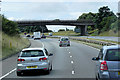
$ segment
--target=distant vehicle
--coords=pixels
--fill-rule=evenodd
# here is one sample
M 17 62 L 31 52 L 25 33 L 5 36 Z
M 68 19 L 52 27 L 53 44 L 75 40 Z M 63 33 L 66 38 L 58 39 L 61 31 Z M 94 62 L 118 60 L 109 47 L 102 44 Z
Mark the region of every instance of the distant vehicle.
M 96 80 L 106 79 L 105 80 L 107 79 L 118 80 L 118 77 L 120 80 L 120 65 L 119 67 L 120 63 L 120 45 L 113 45 L 111 46 L 103 46 L 103 47 L 100 51 L 98 57 L 95 57 L 91 59 L 95 61 L 96 61 L 96 73 L 95 71 L 96 75 Z
M 30 34 L 27 34 L 26 37 L 30 37 Z
M 26 33 L 23 34 L 26 35 Z
M 42 38 L 46 38 L 46 37 L 43 33 L 41 37 Z
M 34 36 L 34 40 L 37 39 L 41 39 L 41 33 L 39 32 L 34 32 L 33 34 Z
M 49 32 L 49 36 L 52 36 L 54 34 L 50 33 Z
M 70 46 L 70 41 L 68 37 L 61 37 L 59 41 L 59 45 L 60 47 L 63 46 Z
M 33 71 L 37 72 L 41 70 L 45 71 L 48 75 L 52 69 L 52 61 L 50 57 L 51 56 L 54 54 L 49 54 L 47 50 L 44 48 L 25 48 L 27 49 L 23 49 L 20 54 L 17 61 L 17 71 L 16 69 L 17 76 L 20 76 L 26 72 L 26 73 L 29 72 L 35 72 Z
M 34 38 L 34 35 L 30 36 L 33 38 Z

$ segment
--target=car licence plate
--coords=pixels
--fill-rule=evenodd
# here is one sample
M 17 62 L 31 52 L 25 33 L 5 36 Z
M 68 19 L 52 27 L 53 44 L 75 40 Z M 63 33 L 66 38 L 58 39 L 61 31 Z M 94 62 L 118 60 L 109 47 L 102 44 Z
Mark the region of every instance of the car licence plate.
M 118 75 L 120 75 L 120 71 L 119 70 Z
M 30 68 L 37 68 L 37 66 L 27 66 L 28 70 Z

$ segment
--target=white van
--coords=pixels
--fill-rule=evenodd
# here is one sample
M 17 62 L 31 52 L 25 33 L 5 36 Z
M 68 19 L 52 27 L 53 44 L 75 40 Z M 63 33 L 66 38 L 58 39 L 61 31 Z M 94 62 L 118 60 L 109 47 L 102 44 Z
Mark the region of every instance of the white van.
M 41 39 L 41 33 L 39 32 L 34 32 L 33 34 L 34 36 L 34 40 L 37 39 Z

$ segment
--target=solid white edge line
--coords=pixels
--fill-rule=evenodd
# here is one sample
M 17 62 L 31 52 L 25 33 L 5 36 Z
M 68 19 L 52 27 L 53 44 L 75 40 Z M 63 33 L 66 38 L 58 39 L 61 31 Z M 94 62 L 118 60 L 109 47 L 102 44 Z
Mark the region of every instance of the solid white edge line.
M 0 80 L 7 76 L 16 70 L 16 68 L 12 70 L 6 74 L 1 77 L 0 76 Z
M 75 74 L 75 71 L 72 71 L 72 74 Z

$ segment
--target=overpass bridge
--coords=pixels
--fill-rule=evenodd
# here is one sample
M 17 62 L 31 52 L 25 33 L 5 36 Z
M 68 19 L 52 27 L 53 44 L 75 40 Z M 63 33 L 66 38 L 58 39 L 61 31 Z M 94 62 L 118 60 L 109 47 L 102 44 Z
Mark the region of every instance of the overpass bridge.
M 79 20 L 30 20 L 18 21 L 14 21 L 18 23 L 18 26 L 40 26 L 53 25 L 62 25 L 75 26 L 80 29 L 81 35 L 85 35 L 87 30 L 87 26 L 94 26 L 95 24 L 92 20 L 88 20 L 82 19 L 81 20 L 77 21 Z

